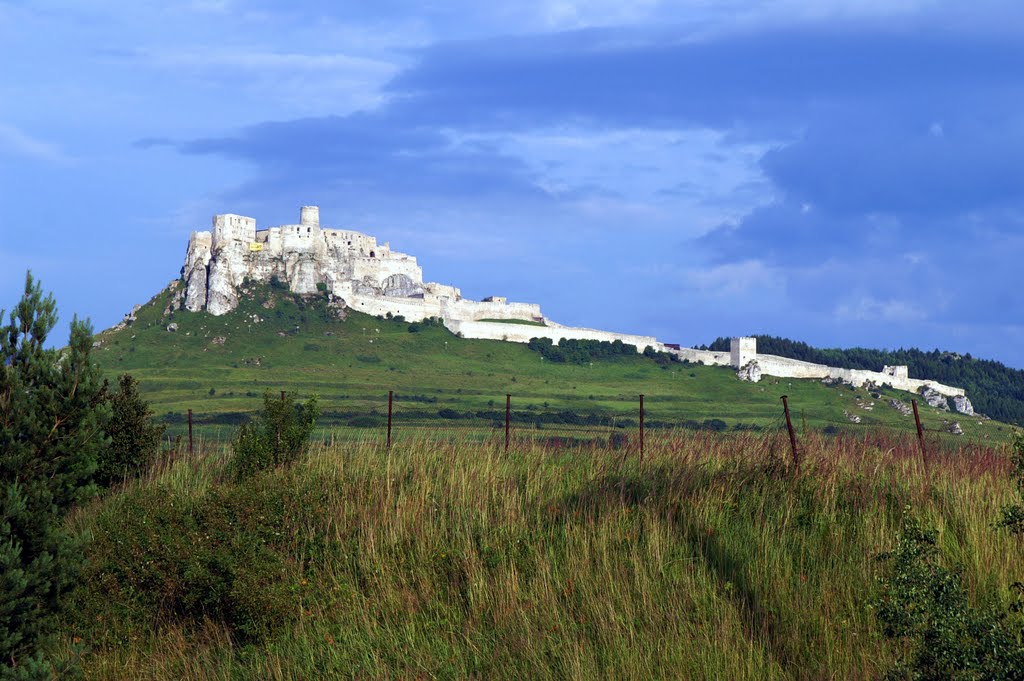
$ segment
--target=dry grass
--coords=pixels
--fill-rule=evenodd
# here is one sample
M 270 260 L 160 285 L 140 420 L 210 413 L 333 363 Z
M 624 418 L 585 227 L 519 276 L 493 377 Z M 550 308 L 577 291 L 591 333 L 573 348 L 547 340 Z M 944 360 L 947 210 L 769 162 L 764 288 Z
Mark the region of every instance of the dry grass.
M 1011 582 L 1024 580 L 1020 541 L 992 528 L 1000 506 L 1015 498 L 1004 450 L 981 450 L 935 453 L 926 472 L 912 440 L 807 437 L 799 476 L 788 463 L 788 443 L 775 433 L 724 436 L 700 432 L 661 433 L 648 443 L 642 469 L 633 451 L 623 466 L 621 451 L 549 449 L 527 443 L 507 455 L 492 447 L 421 439 L 386 450 L 371 442 L 318 445 L 293 469 L 268 474 L 283 491 L 313 501 L 281 528 L 289 572 L 280 577 L 294 587 L 294 616 L 288 624 L 257 640 L 241 643 L 223 623 L 156 613 L 127 640 L 97 644 L 101 632 L 80 631 L 90 649 L 82 661 L 88 679 L 522 678 L 875 679 L 890 666 L 894 651 L 878 632 L 870 605 L 880 564 L 874 556 L 892 546 L 905 505 L 939 529 L 946 562 L 960 569 L 975 599 L 996 598 Z M 75 516 L 76 530 L 89 534 L 96 518 L 116 511 L 118 498 L 160 483 L 174 499 L 201 498 L 223 482 L 224 451 L 215 446 L 162 463 L 150 476 Z M 116 607 L 117 593 L 91 593 Z

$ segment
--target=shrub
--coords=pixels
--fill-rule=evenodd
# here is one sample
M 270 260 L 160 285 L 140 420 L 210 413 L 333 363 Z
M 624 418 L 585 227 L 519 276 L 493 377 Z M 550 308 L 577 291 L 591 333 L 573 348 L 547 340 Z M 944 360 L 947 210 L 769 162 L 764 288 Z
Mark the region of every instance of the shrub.
M 111 409 L 111 417 L 107 430 L 111 441 L 109 447 L 100 454 L 95 479 L 99 486 L 108 487 L 114 483 L 127 477 L 135 477 L 145 470 L 159 451 L 160 441 L 167 426 L 153 423 L 153 414 L 147 402 L 138 393 L 138 382 L 129 374 L 125 373 L 118 378 L 119 390 L 109 395 L 108 399 Z
M 906 509 L 904 516 L 904 526 L 894 551 L 879 557 L 888 564 L 888 572 L 880 578 L 882 592 L 875 604 L 877 618 L 886 637 L 903 640 L 903 654 L 888 677 L 929 680 L 960 679 L 1020 679 L 1024 664 L 1024 646 L 1007 625 L 1004 613 L 995 608 L 978 609 L 971 607 L 959 574 L 940 565 L 936 530 L 922 526 Z
M 242 425 L 233 443 L 233 455 L 228 467 L 235 479 L 243 479 L 259 472 L 293 461 L 305 453 L 318 415 L 317 398 L 313 396 L 303 404 L 297 402 L 297 395 L 293 393 L 286 394 L 283 399 L 275 399 L 268 390 L 264 395 L 264 410 L 248 423 Z
M 132 638 L 138 630 L 158 628 L 166 619 L 197 625 L 207 618 L 222 622 L 242 642 L 260 640 L 294 618 L 300 609 L 296 592 L 301 583 L 301 568 L 291 561 L 281 538 L 284 528 L 303 516 L 311 503 L 307 487 L 299 486 L 290 475 L 258 476 L 239 483 L 214 486 L 198 497 L 166 485 L 132 490 L 105 506 L 97 520 L 82 576 L 67 615 L 75 634 L 100 644 L 116 645 Z
M 327 292 L 328 288 L 325 282 L 319 282 L 316 284 L 316 288 L 318 292 L 323 293 Z

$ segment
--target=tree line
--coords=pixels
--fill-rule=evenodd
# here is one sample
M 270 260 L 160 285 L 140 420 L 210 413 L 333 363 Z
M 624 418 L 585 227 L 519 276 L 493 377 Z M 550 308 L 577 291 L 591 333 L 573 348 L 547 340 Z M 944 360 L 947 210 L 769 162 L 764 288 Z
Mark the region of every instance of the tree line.
M 948 385 L 964 388 L 977 411 L 997 420 L 1024 426 L 1024 371 L 1011 368 L 997 361 L 977 359 L 970 355 L 938 350 L 925 351 L 915 348 L 888 350 L 861 348 L 840 349 L 834 348 L 820 349 L 803 342 L 767 335 L 756 336 L 758 353 L 775 355 L 815 363 L 852 369 L 879 371 L 886 365 L 907 365 L 911 377 L 934 380 Z M 717 351 L 729 351 L 730 338 L 719 337 L 712 344 L 699 348 Z

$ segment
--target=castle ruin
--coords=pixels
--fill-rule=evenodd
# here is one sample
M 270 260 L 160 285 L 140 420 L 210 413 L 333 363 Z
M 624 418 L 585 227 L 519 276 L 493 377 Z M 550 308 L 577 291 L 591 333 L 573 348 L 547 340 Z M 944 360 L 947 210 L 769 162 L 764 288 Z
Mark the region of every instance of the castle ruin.
M 421 268 L 413 256 L 391 250 L 389 243 L 359 232 L 321 226 L 318 206 L 303 206 L 298 223 L 259 230 L 254 218 L 231 214 L 213 216 L 212 230 L 192 232 L 182 272 L 185 285 L 184 306 L 191 311 L 205 310 L 214 315 L 224 315 L 238 305 L 238 289 L 246 281 L 270 282 L 275 278 L 296 294 L 313 294 L 323 289 L 344 302 L 348 308 L 372 315 L 400 315 L 410 322 L 439 317 L 448 329 L 465 337 L 526 343 L 533 337 L 549 338 L 556 343 L 563 339 L 616 340 L 635 346 L 639 353 L 648 347 L 694 362 L 735 367 L 743 380 L 759 381 L 762 376 L 842 381 L 857 386 L 886 384 L 911 392 L 929 390 L 946 397 L 960 398 L 970 407 L 963 390 L 932 381 L 910 378 L 906 366 L 886 366 L 879 372 L 830 367 L 777 356 L 757 354 L 756 338 L 732 338 L 730 352 L 705 351 L 665 344 L 652 337 L 560 325 L 545 317 L 536 303 L 508 302 L 504 296 L 490 296 L 481 301 L 466 300 L 455 286 L 424 281 Z

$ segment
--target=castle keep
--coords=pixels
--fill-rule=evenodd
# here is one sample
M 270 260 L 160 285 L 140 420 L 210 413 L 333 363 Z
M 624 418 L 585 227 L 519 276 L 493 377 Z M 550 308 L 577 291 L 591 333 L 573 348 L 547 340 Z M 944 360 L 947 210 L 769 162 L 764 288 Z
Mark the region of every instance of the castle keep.
M 456 286 L 423 281 L 422 270 L 413 256 L 391 250 L 389 243 L 359 232 L 321 226 L 318 206 L 303 206 L 297 224 L 258 229 L 254 218 L 231 214 L 214 216 L 211 231 L 192 232 L 182 272 L 186 286 L 183 306 L 192 311 L 205 310 L 214 315 L 223 315 L 238 306 L 238 289 L 246 280 L 268 282 L 275 277 L 296 294 L 312 294 L 324 288 L 349 308 L 372 315 L 401 315 L 410 322 L 439 317 L 448 329 L 465 337 L 526 343 L 533 337 L 546 337 L 557 343 L 561 339 L 619 340 L 642 351 L 648 346 L 689 361 L 736 367 L 741 378 L 757 382 L 763 375 L 787 378 L 838 380 L 858 386 L 888 384 L 898 389 L 955 398 L 955 404 L 971 407 L 962 389 L 908 376 L 907 367 L 885 367 L 880 372 L 843 369 L 758 353 L 755 338 L 734 338 L 729 352 L 705 351 L 663 344 L 653 337 L 563 326 L 544 317 L 538 304 L 510 302 L 504 297 L 493 296 L 480 301 L 465 300 Z

